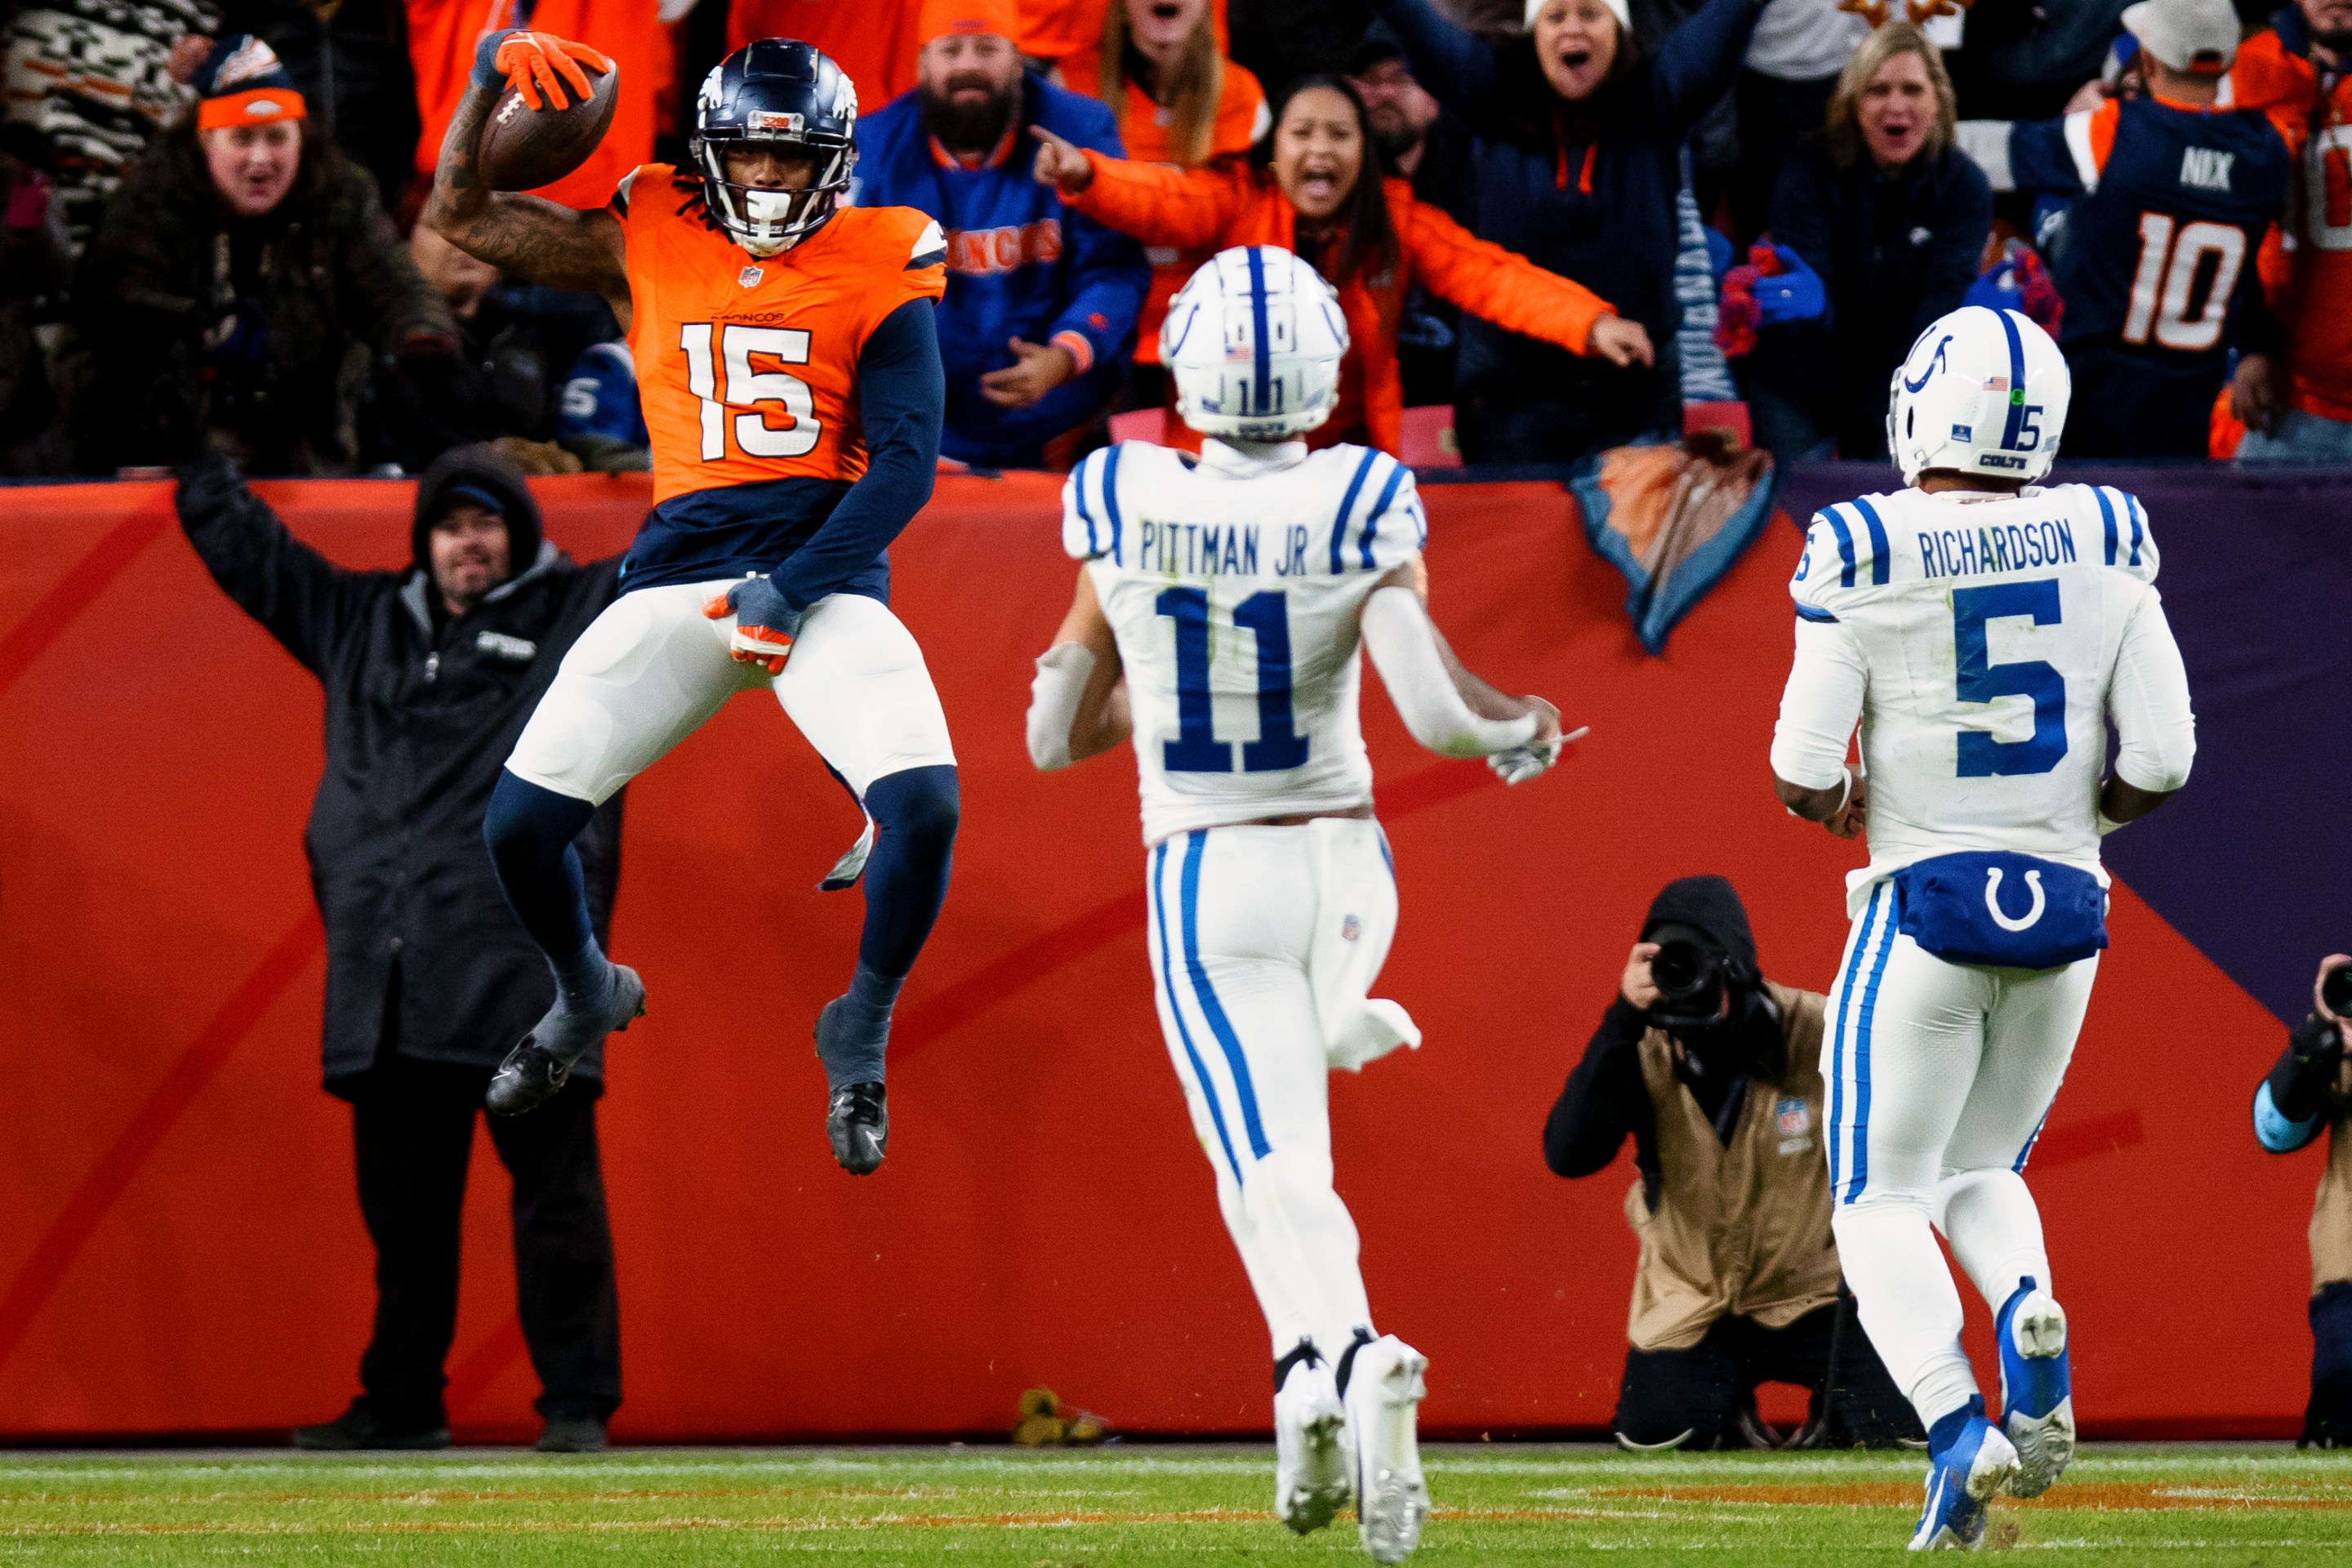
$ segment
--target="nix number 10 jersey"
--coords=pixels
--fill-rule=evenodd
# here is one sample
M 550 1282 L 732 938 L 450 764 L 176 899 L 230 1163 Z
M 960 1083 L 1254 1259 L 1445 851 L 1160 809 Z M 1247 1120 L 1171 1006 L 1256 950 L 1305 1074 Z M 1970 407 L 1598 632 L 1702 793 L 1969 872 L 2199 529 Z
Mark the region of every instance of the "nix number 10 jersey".
M 2145 788 L 2176 785 L 2130 777 L 2133 761 L 2189 727 L 2186 679 L 2155 587 L 2158 553 L 2137 500 L 2113 488 L 2065 485 L 2007 495 L 1911 489 L 1831 506 L 1814 516 L 1791 589 L 1799 619 L 1798 655 L 1773 751 L 1776 773 L 1803 784 L 1805 769 L 1789 752 L 1808 735 L 1843 753 L 1857 716 L 1867 777 L 1870 866 L 1849 881 L 1852 897 L 1888 872 L 1929 856 L 1966 851 L 2013 851 L 2098 871 L 2097 796 L 2107 761 L 2106 726 L 2111 717 L 2126 748 L 2116 770 Z
M 1064 546 L 1086 565 L 1116 639 L 1127 679 L 1147 843 L 1189 829 L 1370 805 L 1373 781 L 1359 723 L 1360 607 L 1385 574 L 1418 560 L 1427 529 L 1411 473 L 1388 455 L 1348 444 L 1309 453 L 1295 442 L 1261 459 L 1211 439 L 1201 457 L 1132 442 L 1094 453 L 1075 469 L 1064 490 Z

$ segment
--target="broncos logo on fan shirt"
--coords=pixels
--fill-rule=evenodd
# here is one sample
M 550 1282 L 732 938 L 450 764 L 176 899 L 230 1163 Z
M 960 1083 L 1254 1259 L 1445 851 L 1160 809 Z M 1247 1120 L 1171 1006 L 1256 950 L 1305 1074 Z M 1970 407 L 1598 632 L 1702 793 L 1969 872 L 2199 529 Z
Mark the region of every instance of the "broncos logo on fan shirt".
M 652 448 L 656 507 L 623 567 L 628 587 L 705 581 L 771 569 L 813 533 L 867 466 L 857 398 L 857 360 L 873 331 L 901 304 L 944 295 L 945 241 L 928 215 L 905 207 L 844 208 L 803 242 L 771 258 L 751 258 L 709 216 L 700 179 L 663 164 L 646 164 L 625 179 L 612 204 L 624 235 L 634 314 L 628 336 Z M 848 586 L 875 592 L 887 567 L 878 560 L 868 575 Z

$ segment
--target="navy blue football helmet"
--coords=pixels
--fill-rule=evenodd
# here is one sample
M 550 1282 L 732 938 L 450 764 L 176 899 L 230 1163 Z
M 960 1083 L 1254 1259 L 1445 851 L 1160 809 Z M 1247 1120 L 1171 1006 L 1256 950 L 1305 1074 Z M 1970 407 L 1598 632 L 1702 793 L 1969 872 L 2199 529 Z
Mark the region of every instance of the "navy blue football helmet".
M 722 228 L 753 256 L 772 257 L 797 244 L 829 220 L 849 184 L 856 159 L 855 134 L 857 103 L 854 84 L 831 58 L 805 41 L 772 38 L 757 40 L 731 53 L 709 72 L 699 89 L 689 152 L 705 178 L 711 212 Z M 751 142 L 807 153 L 816 159 L 816 173 L 807 188 L 793 191 L 759 190 L 727 179 L 725 152 Z

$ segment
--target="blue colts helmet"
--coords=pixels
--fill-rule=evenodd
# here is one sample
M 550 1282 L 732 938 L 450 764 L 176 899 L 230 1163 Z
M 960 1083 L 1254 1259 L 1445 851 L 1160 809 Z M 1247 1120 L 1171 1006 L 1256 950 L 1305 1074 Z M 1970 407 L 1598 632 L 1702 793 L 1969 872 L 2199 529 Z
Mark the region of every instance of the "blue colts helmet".
M 1929 469 L 2032 481 L 2046 475 L 2057 454 L 2071 395 L 2070 371 L 2058 347 L 2040 327 L 2018 310 L 1965 306 L 1938 319 L 1921 334 L 1892 377 L 1887 428 L 1890 452 L 1907 486 Z
M 752 256 L 777 255 L 820 228 L 835 211 L 856 163 L 855 131 L 858 105 L 854 84 L 831 58 L 810 44 L 792 39 L 756 40 L 732 53 L 711 69 L 700 86 L 689 153 L 707 182 L 709 208 L 719 226 Z M 748 145 L 770 146 L 813 156 L 817 165 L 811 184 L 803 190 L 761 190 L 729 181 L 724 166 L 727 150 Z
M 1160 336 L 1160 358 L 1175 383 L 1179 417 L 1198 432 L 1234 439 L 1277 442 L 1301 436 L 1324 424 L 1336 403 L 1340 366 L 1350 342 L 1336 291 L 1312 267 L 1288 250 L 1269 246 L 1227 248 L 1200 268 L 1172 300 Z

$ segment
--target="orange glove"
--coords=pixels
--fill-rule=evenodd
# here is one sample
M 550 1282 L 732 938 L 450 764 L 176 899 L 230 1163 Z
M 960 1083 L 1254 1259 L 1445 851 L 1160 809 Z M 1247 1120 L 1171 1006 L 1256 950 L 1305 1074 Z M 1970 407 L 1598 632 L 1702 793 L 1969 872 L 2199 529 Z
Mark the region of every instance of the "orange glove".
M 804 612 L 793 610 L 766 577 L 751 577 L 705 604 L 703 614 L 713 620 L 734 616 L 737 624 L 730 637 L 730 654 L 735 661 L 763 665 L 772 677 L 782 673 Z
M 603 76 L 614 70 L 614 61 L 593 47 L 566 40 L 549 33 L 522 30 L 513 30 L 488 35 L 478 46 L 473 80 L 485 88 L 497 86 L 501 79 L 513 86 L 525 106 L 535 111 L 544 107 L 542 98 L 559 110 L 571 107 L 572 100 L 585 101 L 593 93 L 586 68 Z M 565 88 L 570 88 L 572 99 L 566 99 Z

